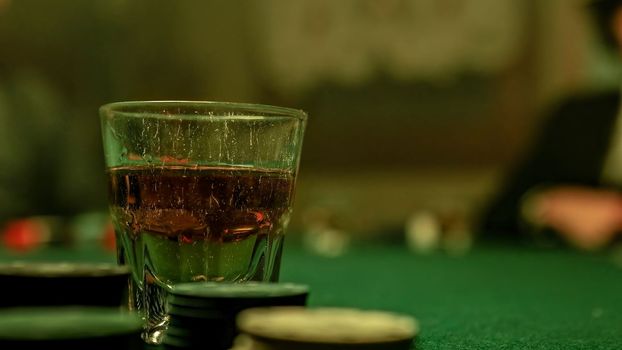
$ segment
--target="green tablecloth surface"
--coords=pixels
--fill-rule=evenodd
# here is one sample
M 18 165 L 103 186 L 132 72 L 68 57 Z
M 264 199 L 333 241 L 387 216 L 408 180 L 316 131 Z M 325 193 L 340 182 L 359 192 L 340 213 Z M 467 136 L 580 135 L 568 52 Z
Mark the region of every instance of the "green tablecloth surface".
M 294 247 L 287 247 L 283 263 L 282 280 L 309 284 L 311 288 L 310 306 L 344 306 L 388 310 L 412 315 L 420 321 L 421 331 L 416 343 L 417 349 L 622 349 L 622 270 L 614 264 L 609 254 L 591 255 L 570 251 L 548 251 L 506 247 L 479 248 L 464 256 L 453 257 L 442 254 L 423 256 L 413 254 L 403 247 L 393 246 L 360 247 L 339 258 L 319 258 Z
M 622 349 L 622 269 L 614 263 L 611 254 L 586 254 L 568 250 L 540 250 L 507 246 L 479 247 L 464 256 L 451 256 L 444 254 L 417 255 L 400 246 L 380 245 L 365 245 L 353 247 L 344 255 L 336 258 L 320 257 L 293 243 L 286 243 L 280 280 L 308 284 L 311 288 L 309 304 L 313 306 L 336 306 L 393 311 L 413 316 L 420 321 L 421 331 L 416 342 L 416 349 L 423 349 Z M 19 259 L 46 261 L 53 260 L 113 262 L 115 257 L 93 247 L 93 250 L 69 251 L 62 249 L 49 249 L 43 252 L 21 255 L 0 252 L 0 261 Z

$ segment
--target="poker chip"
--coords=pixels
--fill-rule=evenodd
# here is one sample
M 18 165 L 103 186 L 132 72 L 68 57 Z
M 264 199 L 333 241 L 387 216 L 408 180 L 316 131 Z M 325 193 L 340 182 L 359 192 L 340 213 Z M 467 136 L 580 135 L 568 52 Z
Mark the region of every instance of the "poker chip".
M 195 347 L 200 347 L 201 341 L 200 339 L 190 339 L 185 336 L 178 336 L 167 333 L 166 340 L 163 345 L 168 348 L 190 348 L 194 347 L 194 343 L 198 345 Z M 203 339 L 202 342 L 204 344 L 206 343 L 206 339 Z
M 384 311 L 375 311 L 344 308 L 319 308 L 313 309 L 294 307 L 251 308 L 240 313 L 237 318 L 237 326 L 240 332 L 250 337 L 253 343 L 257 344 L 257 348 L 273 350 L 296 349 L 338 350 L 345 349 L 388 350 L 409 350 L 418 331 L 418 323 L 414 318 Z
M 0 283 L 3 287 L 2 290 L 3 298 L 0 298 L 0 307 L 33 306 L 56 306 L 77 305 L 100 306 L 121 306 L 127 298 L 127 286 L 130 273 L 129 268 L 112 264 L 64 263 L 38 263 L 14 262 L 12 263 L 0 264 Z
M 170 348 L 192 348 L 229 349 L 237 333 L 235 322 L 237 314 L 244 309 L 273 306 L 305 306 L 309 288 L 303 285 L 284 283 L 261 283 L 257 282 L 237 283 L 196 282 L 176 285 L 170 292 L 168 303 L 169 325 L 163 340 L 163 346 Z
M 273 305 L 300 305 L 305 303 L 308 293 L 308 287 L 303 285 L 288 283 L 260 283 L 256 282 L 238 283 L 225 283 L 208 282 L 204 283 L 186 283 L 175 286 L 169 299 L 169 304 L 184 307 L 191 307 L 198 308 L 203 310 L 208 309 L 217 310 L 244 309 L 250 306 Z
M 227 315 L 219 310 L 198 308 L 196 307 L 188 307 L 169 304 L 169 314 L 172 314 L 178 316 L 183 319 L 184 317 L 186 318 L 206 320 L 219 320 Z
M 142 328 L 142 319 L 134 314 L 121 312 L 119 308 L 67 307 L 37 307 L 35 308 L 9 308 L 0 310 L 0 349 L 40 349 L 44 346 L 52 348 L 61 348 L 65 350 L 82 349 L 140 349 L 142 342 L 140 335 Z
M 237 283 L 200 282 L 198 283 L 185 283 L 175 286 L 171 294 L 178 297 L 184 297 L 196 300 L 225 299 L 271 299 L 283 297 L 306 295 L 308 292 L 308 287 L 302 285 L 290 283 L 261 283 L 257 282 Z
M 128 267 L 111 264 L 103 263 L 98 264 L 80 263 L 69 263 L 65 262 L 55 263 L 37 263 L 13 262 L 12 263 L 0 264 L 0 276 L 57 277 L 66 277 L 70 276 L 81 277 L 93 277 L 117 275 L 128 275 Z

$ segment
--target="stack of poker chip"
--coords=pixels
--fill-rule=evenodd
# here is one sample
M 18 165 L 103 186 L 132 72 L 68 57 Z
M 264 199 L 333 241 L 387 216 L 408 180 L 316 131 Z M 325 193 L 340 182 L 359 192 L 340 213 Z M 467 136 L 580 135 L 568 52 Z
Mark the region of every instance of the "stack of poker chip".
M 119 307 L 127 302 L 127 291 L 130 272 L 128 266 L 120 266 L 110 263 L 80 263 L 58 262 L 13 262 L 0 264 L 0 283 L 3 287 L 3 298 L 0 298 L 0 307 L 35 306 L 61 306 L 74 305 Z
M 163 345 L 170 349 L 230 349 L 237 334 L 236 323 L 237 314 L 243 310 L 259 307 L 290 306 L 305 306 L 308 294 L 308 288 L 303 285 L 284 283 L 230 283 L 196 282 L 176 285 L 170 293 L 168 303 L 170 322 L 163 340 Z
M 140 336 L 142 329 L 142 319 L 134 314 L 120 312 L 119 308 L 69 307 L 37 307 L 35 308 L 8 308 L 0 310 L 0 349 L 41 350 L 41 349 L 88 350 L 138 350 L 143 349 L 143 342 Z
M 347 350 L 407 350 L 411 348 L 418 331 L 418 324 L 416 320 L 409 316 L 383 311 L 364 310 L 345 308 L 319 308 L 278 307 L 274 308 L 258 308 L 246 310 L 239 314 L 237 320 L 237 326 L 241 334 L 236 341 L 235 350 Z

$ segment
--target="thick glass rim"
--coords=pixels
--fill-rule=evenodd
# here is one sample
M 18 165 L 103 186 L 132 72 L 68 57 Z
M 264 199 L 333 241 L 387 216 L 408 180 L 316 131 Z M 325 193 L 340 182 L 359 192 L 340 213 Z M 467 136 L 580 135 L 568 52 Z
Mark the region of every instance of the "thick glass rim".
M 202 117 L 219 118 L 253 117 L 257 116 L 265 118 L 288 118 L 297 119 L 303 121 L 307 120 L 307 113 L 301 109 L 297 109 L 264 104 L 245 103 L 237 102 L 203 101 L 185 100 L 153 100 L 137 101 L 125 101 L 113 102 L 102 105 L 99 109 L 101 115 L 121 115 L 127 117 L 145 118 L 145 114 L 159 115 L 163 116 L 171 114 L 181 118 L 188 117 L 193 119 Z M 195 109 L 193 113 L 189 112 L 168 113 L 160 108 L 185 108 L 189 110 Z M 220 110 L 225 113 L 213 114 L 209 113 L 211 108 L 213 111 Z M 225 112 L 234 112 L 237 114 L 228 114 Z M 207 112 L 201 113 L 202 108 Z

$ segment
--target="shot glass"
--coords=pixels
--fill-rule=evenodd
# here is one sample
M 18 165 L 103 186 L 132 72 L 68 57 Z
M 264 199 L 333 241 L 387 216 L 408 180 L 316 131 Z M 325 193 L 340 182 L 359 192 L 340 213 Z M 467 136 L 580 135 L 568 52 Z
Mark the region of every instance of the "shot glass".
M 108 184 L 110 214 L 115 228 L 118 263 L 131 267 L 130 308 L 141 313 L 145 321 L 143 338 L 147 343 L 159 344 L 168 322 L 166 297 L 176 283 L 212 281 L 237 282 L 278 280 L 284 233 L 289 221 L 307 116 L 300 110 L 264 105 L 216 102 L 168 101 L 136 101 L 106 104 L 100 108 L 100 115 Z

